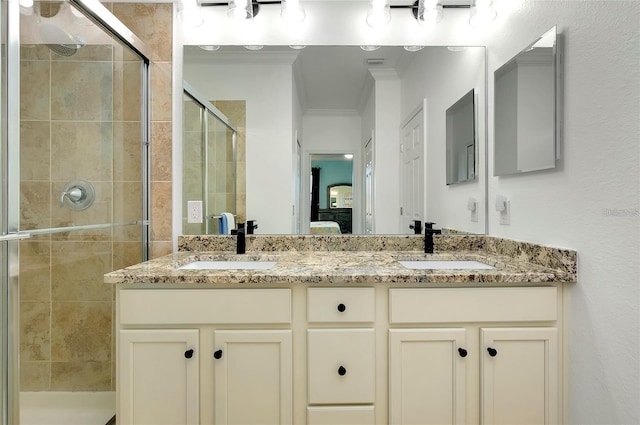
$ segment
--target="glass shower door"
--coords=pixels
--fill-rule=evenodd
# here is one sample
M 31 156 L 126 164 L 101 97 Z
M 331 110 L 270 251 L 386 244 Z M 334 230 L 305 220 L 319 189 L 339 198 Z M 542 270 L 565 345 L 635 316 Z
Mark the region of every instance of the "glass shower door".
M 191 235 L 206 234 L 218 234 L 220 230 L 218 220 L 221 213 L 227 212 L 237 216 L 237 131 L 226 116 L 214 105 L 184 82 L 183 107 L 183 212 L 182 233 Z M 186 213 L 189 209 L 189 202 L 201 202 L 203 214 L 202 222 L 191 220 Z
M 4 358 L 3 414 L 5 423 L 18 423 L 17 400 L 18 386 L 22 395 L 70 392 L 111 392 L 115 389 L 114 370 L 114 339 L 112 334 L 114 289 L 102 282 L 104 273 L 146 260 L 148 247 L 148 64 L 144 45 L 131 34 L 117 35 L 124 27 L 99 3 L 88 0 L 81 4 L 73 2 L 36 2 L 28 9 L 10 1 L 9 20 L 20 20 L 19 31 L 7 33 L 7 63 L 4 121 L 7 129 L 2 151 L 3 184 L 2 237 L 22 240 L 2 243 Z

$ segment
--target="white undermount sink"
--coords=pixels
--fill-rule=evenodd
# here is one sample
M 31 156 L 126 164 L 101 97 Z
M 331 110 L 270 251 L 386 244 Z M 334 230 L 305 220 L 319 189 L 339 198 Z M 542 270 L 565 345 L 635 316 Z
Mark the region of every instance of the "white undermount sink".
M 493 269 L 494 267 L 487 264 L 471 260 L 418 260 L 416 261 L 399 261 L 400 264 L 407 268 L 412 269 L 424 270 L 427 269 Z
M 178 268 L 182 270 L 262 270 L 269 269 L 275 266 L 276 262 L 274 261 L 244 261 L 222 260 L 202 260 L 189 263 Z

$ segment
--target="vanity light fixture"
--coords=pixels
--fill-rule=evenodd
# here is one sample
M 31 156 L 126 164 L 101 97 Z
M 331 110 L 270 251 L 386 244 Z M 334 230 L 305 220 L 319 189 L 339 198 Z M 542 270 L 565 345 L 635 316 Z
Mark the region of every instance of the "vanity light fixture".
M 403 48 L 407 51 L 412 52 L 416 52 L 421 50 L 426 46 L 414 45 L 407 45 Z
M 458 52 L 466 50 L 466 46 L 449 46 L 446 48 L 450 51 L 454 52 Z
M 248 50 L 257 51 L 263 49 L 264 46 L 262 45 L 245 45 L 244 47 Z
M 481 27 L 486 25 L 490 23 L 496 19 L 497 13 L 495 9 L 493 0 L 474 0 L 471 6 L 470 11 L 470 15 L 469 24 L 474 27 Z
M 387 24 L 391 20 L 390 7 L 390 0 L 371 0 L 367 14 L 366 21 L 369 26 L 374 27 L 379 27 Z
M 216 51 L 220 49 L 220 45 L 199 45 L 198 47 L 203 50 L 208 51 Z
M 259 12 L 259 5 L 256 1 L 255 3 L 251 0 L 229 0 L 228 5 L 228 15 L 238 20 L 253 19 Z
M 204 0 L 200 0 L 200 6 L 204 7 L 219 6 L 228 6 L 228 15 L 236 19 L 241 20 L 253 19 L 259 13 L 261 5 L 281 4 L 281 16 L 287 23 L 298 23 L 303 21 L 306 16 L 304 8 L 300 4 L 299 0 L 228 0 L 228 2 L 211 2 Z
M 347 159 L 353 159 L 354 155 L 352 154 L 344 154 L 344 157 Z
M 361 45 L 360 48 L 365 51 L 369 52 L 377 50 L 382 46 L 374 45 Z
M 438 23 L 441 21 L 443 13 L 443 6 L 441 0 L 418 0 L 417 10 L 414 9 L 415 13 L 415 18 L 420 25 L 433 25 Z
M 290 48 L 296 50 L 301 50 L 307 47 L 306 45 L 289 45 Z
M 413 16 L 420 25 L 428 26 L 436 24 L 442 20 L 445 9 L 471 9 L 471 16 L 469 22 L 472 26 L 476 26 L 493 21 L 497 14 L 495 9 L 493 0 L 415 0 L 414 4 L 391 4 L 388 9 L 410 9 Z M 384 0 L 371 0 L 371 4 L 367 18 L 367 23 L 372 26 L 369 22 L 371 11 L 376 1 L 382 2 Z

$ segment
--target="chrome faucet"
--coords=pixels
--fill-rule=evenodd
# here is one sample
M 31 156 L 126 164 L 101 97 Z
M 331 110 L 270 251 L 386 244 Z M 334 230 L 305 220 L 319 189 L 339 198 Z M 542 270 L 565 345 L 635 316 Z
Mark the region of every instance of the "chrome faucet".
M 434 243 L 433 234 L 441 234 L 441 229 L 433 229 L 432 226 L 436 223 L 429 222 L 425 222 L 425 253 L 434 253 Z

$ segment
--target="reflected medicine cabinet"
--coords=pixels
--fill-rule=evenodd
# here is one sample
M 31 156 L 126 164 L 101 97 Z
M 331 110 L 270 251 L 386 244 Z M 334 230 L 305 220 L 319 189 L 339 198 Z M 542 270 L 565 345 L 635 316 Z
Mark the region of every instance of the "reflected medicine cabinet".
M 473 88 L 454 104 L 446 110 L 446 184 L 448 185 L 475 180 L 476 137 L 475 124 L 475 93 Z
M 559 157 L 560 127 L 559 113 L 560 109 L 560 59 L 556 27 L 554 27 L 494 72 L 495 129 L 494 144 L 494 176 L 501 176 L 554 168 Z

